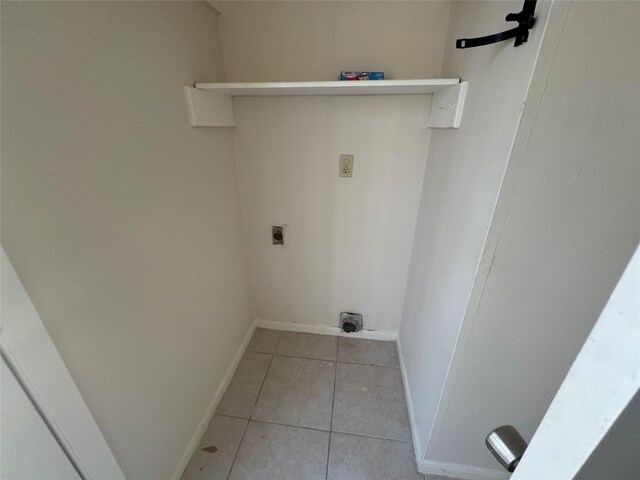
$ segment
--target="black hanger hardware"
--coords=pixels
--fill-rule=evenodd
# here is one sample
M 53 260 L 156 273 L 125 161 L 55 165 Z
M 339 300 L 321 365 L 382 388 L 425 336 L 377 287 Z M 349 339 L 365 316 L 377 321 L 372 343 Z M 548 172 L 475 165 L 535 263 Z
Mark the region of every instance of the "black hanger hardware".
M 522 11 L 518 13 L 511 13 L 506 16 L 506 21 L 510 22 L 514 21 L 518 22 L 518 26 L 512 29 L 496 34 L 474 38 L 465 38 L 456 40 L 456 48 L 461 49 L 471 48 L 495 43 L 510 39 L 515 38 L 514 48 L 527 42 L 530 29 L 534 26 L 535 22 L 534 14 L 537 0 L 524 0 L 524 5 Z

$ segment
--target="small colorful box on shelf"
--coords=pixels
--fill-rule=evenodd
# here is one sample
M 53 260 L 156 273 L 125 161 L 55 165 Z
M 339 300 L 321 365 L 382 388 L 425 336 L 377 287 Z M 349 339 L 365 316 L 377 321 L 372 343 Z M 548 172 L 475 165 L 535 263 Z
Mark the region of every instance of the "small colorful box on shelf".
M 340 74 L 339 80 L 353 81 L 362 80 L 384 80 L 384 72 L 376 72 L 354 71 L 342 71 Z

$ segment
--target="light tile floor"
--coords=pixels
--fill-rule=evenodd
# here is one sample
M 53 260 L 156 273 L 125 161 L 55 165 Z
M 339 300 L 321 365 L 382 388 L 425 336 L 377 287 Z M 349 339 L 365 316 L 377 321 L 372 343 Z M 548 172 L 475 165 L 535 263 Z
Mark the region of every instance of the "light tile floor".
M 211 422 L 183 475 L 183 480 L 423 480 L 422 476 L 416 471 L 404 393 L 395 343 L 281 331 L 257 329 Z

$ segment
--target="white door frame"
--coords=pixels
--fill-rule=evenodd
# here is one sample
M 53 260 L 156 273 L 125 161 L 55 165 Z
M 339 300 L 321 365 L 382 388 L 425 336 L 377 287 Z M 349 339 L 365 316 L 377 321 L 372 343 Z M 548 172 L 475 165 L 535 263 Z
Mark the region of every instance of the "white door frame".
M 65 453 L 82 478 L 86 480 L 126 480 L 121 470 L 33 305 L 2 247 L 0 269 L 1 273 L 0 314 L 0 352 Z
M 584 465 L 627 406 L 640 390 L 640 247 L 638 247 L 599 318 L 559 389 L 513 475 L 511 480 L 573 479 Z

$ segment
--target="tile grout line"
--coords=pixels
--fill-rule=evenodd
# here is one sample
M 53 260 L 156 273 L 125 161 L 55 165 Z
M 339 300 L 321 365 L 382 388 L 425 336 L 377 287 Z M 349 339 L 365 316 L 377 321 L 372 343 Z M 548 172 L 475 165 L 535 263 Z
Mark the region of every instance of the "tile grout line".
M 331 447 L 331 443 L 333 427 L 333 415 L 335 403 L 335 399 L 337 376 L 338 357 L 339 347 L 339 337 L 336 342 L 336 359 L 334 367 L 334 377 L 333 388 L 332 401 L 330 421 L 329 442 L 328 440 L 327 457 L 325 475 L 325 480 L 328 480 L 329 464 Z
M 273 360 L 273 354 L 272 354 L 266 371 L 264 376 L 259 390 L 249 415 L 249 419 L 247 419 L 247 423 L 244 430 L 243 434 L 237 449 L 234 456 L 232 463 L 226 478 L 228 480 L 235 464 L 236 460 L 245 437 L 250 423 L 252 415 L 265 382 L 271 365 Z M 278 338 L 276 342 L 276 348 L 279 341 L 279 333 Z M 275 353 L 275 347 L 274 350 Z
M 235 418 L 245 420 L 256 422 L 264 423 L 282 426 L 302 429 L 315 431 L 325 433 L 330 433 L 330 430 L 324 430 L 312 427 L 305 426 L 280 423 L 268 420 L 256 419 L 250 419 L 239 417 L 235 417 L 227 415 L 220 415 L 231 418 Z
M 327 452 L 327 458 L 325 474 L 325 480 L 328 480 L 329 465 L 329 461 L 331 449 L 332 432 L 330 430 L 329 434 L 329 438 Z
M 249 425 L 249 421 L 248 420 L 244 428 L 242 436 L 239 443 L 232 462 L 226 477 L 226 480 L 229 480 L 229 478 L 234 466 L 241 446 L 244 440 Z M 234 418 L 238 418 L 236 417 L 231 417 Z
M 371 435 L 364 434 L 351 432 L 336 430 L 332 430 L 331 433 L 355 436 L 366 438 L 389 441 L 406 444 L 411 444 L 411 440 L 403 440 L 396 438 L 385 437 L 381 436 Z
M 274 352 L 271 356 L 267 369 L 264 376 L 259 390 L 252 407 L 251 411 L 249 415 L 249 420 L 251 420 L 257 403 L 265 383 L 271 366 L 275 355 L 275 351 L 279 342 L 280 338 L 280 334 L 279 334 L 274 348 Z
M 371 366 L 383 368 L 387 368 L 396 370 L 400 370 L 400 367 L 398 367 L 387 365 L 383 365 L 368 363 L 349 361 L 348 361 L 341 360 L 337 362 L 340 363 L 354 365 L 358 365 Z
M 249 419 L 225 414 L 221 414 L 219 416 L 257 422 L 270 424 L 315 431 L 330 434 L 334 433 L 374 439 L 390 441 L 405 444 L 409 444 L 411 440 L 405 440 L 394 438 L 364 434 L 337 430 L 335 431 L 325 430 L 312 427 L 290 424 L 276 422 L 268 420 L 254 419 Z
M 260 353 L 267 354 L 275 356 L 293 358 L 307 359 L 311 360 L 326 361 L 333 361 L 332 359 L 320 358 L 296 355 L 277 353 L 272 353 L 259 351 L 255 351 L 251 353 Z M 369 363 L 351 361 L 339 360 L 334 360 L 338 363 L 357 365 L 362 365 L 393 369 L 400 370 L 400 367 L 393 366 L 389 365 L 384 365 Z

